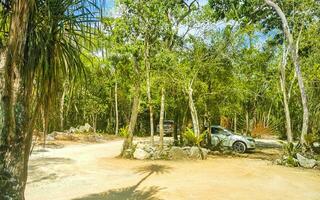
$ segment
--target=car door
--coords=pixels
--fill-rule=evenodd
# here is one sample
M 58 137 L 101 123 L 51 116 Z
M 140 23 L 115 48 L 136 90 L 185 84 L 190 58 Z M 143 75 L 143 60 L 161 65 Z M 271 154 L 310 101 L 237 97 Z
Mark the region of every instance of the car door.
M 212 145 L 214 146 L 218 145 L 221 141 L 223 146 L 228 146 L 229 144 L 229 140 L 228 138 L 230 134 L 225 130 L 219 127 L 212 127 L 211 131 L 212 135 Z

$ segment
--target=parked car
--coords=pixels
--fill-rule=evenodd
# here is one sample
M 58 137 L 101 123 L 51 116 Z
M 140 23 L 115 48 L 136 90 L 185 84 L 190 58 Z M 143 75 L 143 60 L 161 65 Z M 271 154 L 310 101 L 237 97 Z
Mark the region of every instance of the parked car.
M 254 150 L 256 145 L 255 144 L 255 140 L 251 137 L 236 134 L 229 130 L 220 126 L 211 126 L 211 137 L 212 145 L 219 145 L 219 142 L 222 146 L 232 148 L 235 152 L 242 153 L 243 153 L 249 150 Z
M 175 124 L 173 120 L 164 120 L 163 125 L 164 131 L 164 135 L 167 136 L 172 136 L 175 130 Z M 158 133 L 160 132 L 160 128 L 158 123 L 157 127 L 157 131 Z

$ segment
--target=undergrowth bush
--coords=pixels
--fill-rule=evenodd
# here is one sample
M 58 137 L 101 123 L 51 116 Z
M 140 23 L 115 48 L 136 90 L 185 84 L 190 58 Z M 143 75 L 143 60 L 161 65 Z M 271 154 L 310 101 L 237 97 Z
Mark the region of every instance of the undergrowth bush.
M 121 128 L 120 128 L 119 132 L 119 136 L 127 138 L 129 134 L 128 130 L 128 126 L 125 127 Z
M 208 131 L 205 131 L 201 134 L 199 136 L 195 135 L 194 131 L 191 129 L 187 128 L 185 132 L 183 134 L 184 142 L 186 145 L 193 146 L 200 146 L 200 143 L 205 139 L 207 132 Z
M 296 167 L 300 165 L 299 164 L 297 158 L 297 153 L 301 153 L 302 151 L 302 145 L 299 143 L 295 145 L 295 144 L 290 142 L 288 143 L 283 143 L 283 154 L 280 160 L 279 158 L 277 161 L 278 165 L 279 164 L 292 167 Z

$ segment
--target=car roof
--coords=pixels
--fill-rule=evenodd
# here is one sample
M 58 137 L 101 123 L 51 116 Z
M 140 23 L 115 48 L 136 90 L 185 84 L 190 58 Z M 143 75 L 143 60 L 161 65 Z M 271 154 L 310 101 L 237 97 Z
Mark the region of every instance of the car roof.
M 214 125 L 210 127 L 213 128 L 219 128 L 223 129 L 225 128 L 219 125 Z

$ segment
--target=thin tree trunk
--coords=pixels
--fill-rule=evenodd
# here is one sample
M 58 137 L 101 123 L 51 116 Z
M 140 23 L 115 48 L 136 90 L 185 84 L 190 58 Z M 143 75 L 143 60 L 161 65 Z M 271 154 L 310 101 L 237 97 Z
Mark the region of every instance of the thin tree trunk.
M 64 129 L 64 109 L 65 95 L 66 91 L 65 86 L 66 88 L 66 82 L 64 82 L 63 85 L 63 90 L 62 95 L 60 101 L 60 113 L 59 111 L 60 115 L 60 131 L 63 131 Z
M 174 142 L 174 146 L 177 146 L 179 144 L 178 137 L 178 129 L 180 129 L 180 124 L 181 124 L 180 120 L 181 121 L 180 117 L 180 113 L 178 112 L 176 112 L 175 115 L 175 120 L 174 118 L 175 122 L 173 136 Z
M 46 136 L 48 135 L 49 127 L 49 104 L 48 106 L 47 104 L 45 108 L 43 108 L 44 114 L 43 112 L 44 120 L 44 124 L 43 139 L 43 147 L 45 150 L 46 144 Z
M 237 130 L 237 115 L 235 113 L 234 120 L 234 131 L 236 134 Z
M 115 135 L 118 135 L 119 124 L 119 120 L 118 105 L 118 85 L 116 80 L 115 85 L 114 91 L 115 105 Z
M 249 114 L 247 110 L 246 112 L 246 135 L 250 134 L 249 133 Z
M 40 110 L 42 126 L 42 137 L 45 137 L 46 125 L 45 115 L 44 106 L 42 105 Z M 45 138 L 43 138 L 43 148 L 45 148 L 45 143 L 44 145 L 45 141 Z
M 154 129 L 153 114 L 153 110 L 151 94 L 151 90 L 150 75 L 150 70 L 149 53 L 149 45 L 147 41 L 147 39 L 145 39 L 144 59 L 146 69 L 147 79 L 147 94 L 150 118 L 150 135 L 151 145 L 154 145 Z
M 186 108 L 184 113 L 183 114 L 182 123 L 181 125 L 180 136 L 179 140 L 180 138 L 180 144 L 183 144 L 183 134 L 186 130 L 187 124 L 186 126 L 187 114 L 187 110 Z
M 286 76 L 285 72 L 287 61 L 287 51 L 284 44 L 283 51 L 283 56 L 280 68 L 280 83 L 281 89 L 283 96 L 284 109 L 286 121 L 286 129 L 288 143 L 293 141 L 293 138 L 291 126 L 291 120 L 289 107 L 288 102 L 286 87 Z
M 97 123 L 97 114 L 93 114 L 93 132 L 96 133 Z
M 205 111 L 204 124 L 206 128 L 207 134 L 207 139 L 206 144 L 208 146 L 206 147 L 210 149 L 212 145 L 211 140 L 212 140 L 211 135 L 211 126 L 209 114 L 207 106 L 207 104 L 205 104 Z
M 293 37 L 290 31 L 290 30 L 286 17 L 281 9 L 277 4 L 270 0 L 265 0 L 266 4 L 274 8 L 280 18 L 281 19 L 284 33 L 288 42 L 290 53 L 295 69 L 298 81 L 299 89 L 300 89 L 302 105 L 303 109 L 303 122 L 302 127 L 301 138 L 300 139 L 302 144 L 305 144 L 305 135 L 307 134 L 308 130 L 309 114 L 307 102 L 307 95 L 305 91 L 305 88 L 299 62 L 299 57 L 298 53 L 297 48 L 294 43 Z
M 272 104 L 271 104 L 268 112 L 266 124 L 268 128 L 269 127 L 270 117 L 272 109 Z
M 159 140 L 160 144 L 159 142 L 160 149 L 163 149 L 163 144 L 164 130 L 163 126 L 164 118 L 165 102 L 165 90 L 162 86 L 161 93 L 161 104 L 160 115 L 159 126 L 160 138 Z
M 29 21 L 33 6 L 34 1 L 22 0 L 15 0 L 12 5 L 12 9 L 10 25 L 10 29 L 4 68 L 5 70 L 5 86 L 3 94 L 4 122 L 4 126 L 0 138 L 0 174 L 1 178 L 0 191 L 0 199 L 24 199 L 24 191 L 26 183 L 27 165 L 25 162 L 28 162 L 30 147 L 29 142 L 30 144 L 29 130 L 28 130 L 30 123 L 30 110 L 29 97 L 23 96 L 27 94 L 31 95 L 32 88 L 22 88 L 21 76 L 19 70 L 24 64 L 24 52 L 25 52 Z M 28 80 L 29 84 L 32 81 Z
M 200 136 L 200 133 L 199 122 L 196 108 L 194 104 L 193 95 L 193 90 L 190 85 L 188 89 L 189 106 L 191 114 L 192 121 L 193 125 L 193 129 L 196 136 Z

